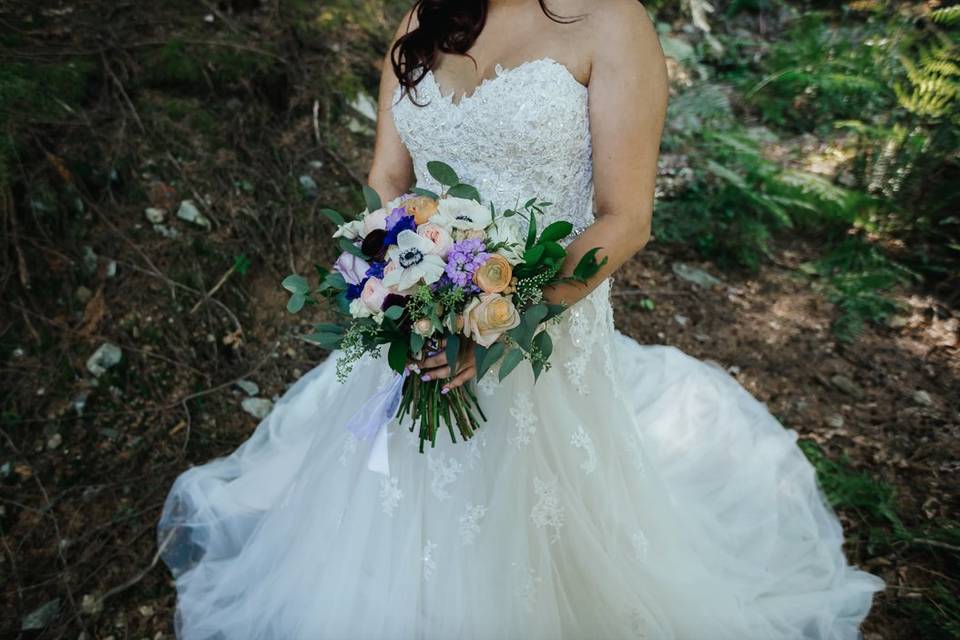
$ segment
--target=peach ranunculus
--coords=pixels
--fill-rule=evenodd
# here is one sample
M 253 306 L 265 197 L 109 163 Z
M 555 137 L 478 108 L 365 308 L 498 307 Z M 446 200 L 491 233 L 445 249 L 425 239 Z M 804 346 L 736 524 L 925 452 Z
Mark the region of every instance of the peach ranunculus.
M 498 254 L 491 254 L 484 264 L 479 267 L 474 274 L 474 282 L 480 289 L 486 293 L 501 293 L 509 286 L 512 276 L 512 266 L 506 258 Z
M 453 239 L 447 230 L 440 226 L 430 223 L 426 223 L 418 226 L 416 232 L 417 234 L 430 240 L 434 244 L 434 248 L 429 252 L 435 255 L 445 257 L 453 243 Z
M 416 196 L 403 200 L 403 206 L 409 214 L 413 215 L 415 223 L 419 226 L 426 223 L 438 210 L 438 205 L 436 201 L 428 196 Z
M 520 324 L 520 315 L 510 299 L 496 293 L 483 294 L 477 299 L 473 299 L 464 310 L 463 314 L 464 322 L 464 334 L 478 344 L 485 347 L 489 347 L 505 332 L 516 327 Z

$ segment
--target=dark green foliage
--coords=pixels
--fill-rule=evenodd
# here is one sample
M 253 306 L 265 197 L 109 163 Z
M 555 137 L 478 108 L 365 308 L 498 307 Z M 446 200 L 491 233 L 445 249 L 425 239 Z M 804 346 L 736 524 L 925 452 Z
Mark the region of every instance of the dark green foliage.
M 838 314 L 834 324 L 834 331 L 841 340 L 849 341 L 861 332 L 866 322 L 883 322 L 899 308 L 885 293 L 899 283 L 905 282 L 916 276 L 912 272 L 888 259 L 882 252 L 859 237 L 848 237 L 816 263 L 804 266 L 807 272 L 821 277 L 828 299 L 837 306 Z

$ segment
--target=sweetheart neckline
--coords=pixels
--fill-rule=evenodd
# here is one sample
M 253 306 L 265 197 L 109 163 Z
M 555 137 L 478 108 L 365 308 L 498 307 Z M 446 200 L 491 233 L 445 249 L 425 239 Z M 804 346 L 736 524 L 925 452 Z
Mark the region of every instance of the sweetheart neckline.
M 469 101 L 479 98 L 483 90 L 514 73 L 531 66 L 538 64 L 547 64 L 559 68 L 565 77 L 571 81 L 585 93 L 589 93 L 589 87 L 578 80 L 567 66 L 551 57 L 546 56 L 522 62 L 512 67 L 504 68 L 499 62 L 494 66 L 495 76 L 487 78 L 483 78 L 471 93 L 462 95 L 457 102 L 452 101 L 457 90 L 452 91 L 445 95 L 432 69 L 428 69 L 424 75 L 429 77 L 439 96 L 453 107 L 459 107 Z

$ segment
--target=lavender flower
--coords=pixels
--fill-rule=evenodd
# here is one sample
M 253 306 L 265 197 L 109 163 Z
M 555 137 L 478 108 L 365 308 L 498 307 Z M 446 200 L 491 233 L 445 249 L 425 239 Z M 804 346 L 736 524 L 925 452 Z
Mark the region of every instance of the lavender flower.
M 386 236 L 384 240 L 384 245 L 387 246 L 397 244 L 397 236 L 404 230 L 416 231 L 416 226 L 415 221 L 413 216 L 406 213 L 406 209 L 402 207 L 395 208 L 386 218 Z
M 449 281 L 454 285 L 472 292 L 476 290 L 473 280 L 474 273 L 489 258 L 489 254 L 485 250 L 484 242 L 479 239 L 468 239 L 454 243 L 447 255 L 447 264 L 444 272 Z

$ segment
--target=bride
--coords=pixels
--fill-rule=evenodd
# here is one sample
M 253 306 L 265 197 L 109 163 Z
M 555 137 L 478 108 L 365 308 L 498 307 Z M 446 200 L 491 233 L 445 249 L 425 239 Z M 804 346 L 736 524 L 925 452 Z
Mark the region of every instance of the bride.
M 368 469 L 368 447 L 344 427 L 365 401 L 391 381 L 384 359 L 364 359 L 343 385 L 336 380 L 335 354 L 294 383 L 248 440 L 229 455 L 182 472 L 169 492 L 158 530 L 163 557 L 177 579 L 177 637 L 191 640 L 446 639 L 610 639 L 697 640 L 854 639 L 883 581 L 846 563 L 840 523 L 817 485 L 814 472 L 789 431 L 724 371 L 667 346 L 642 346 L 615 330 L 609 295 L 610 275 L 648 242 L 660 137 L 667 100 L 665 64 L 655 31 L 641 4 L 627 0 L 419 0 L 402 23 L 382 74 L 378 131 L 369 182 L 386 202 L 416 185 L 440 191 L 424 167 L 428 160 L 443 160 L 488 201 L 507 208 L 534 194 L 553 203 L 545 221 L 568 219 L 578 234 L 568 248 L 572 265 L 590 248 L 601 247 L 607 264 L 587 285 L 564 285 L 549 292 L 550 301 L 570 304 L 560 324 L 550 327 L 555 347 L 551 368 L 537 381 L 522 366 L 498 384 L 494 371 L 476 385 L 487 420 L 471 441 L 454 444 L 442 437 L 422 455 L 407 422 L 388 425 L 389 475 Z M 410 365 L 419 374 L 455 385 L 475 383 L 469 345 L 451 372 L 441 354 Z

